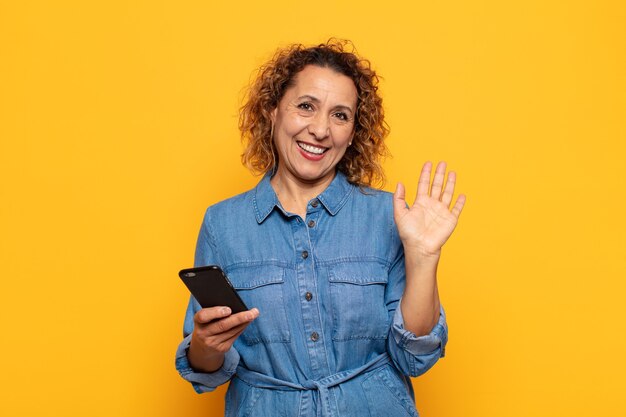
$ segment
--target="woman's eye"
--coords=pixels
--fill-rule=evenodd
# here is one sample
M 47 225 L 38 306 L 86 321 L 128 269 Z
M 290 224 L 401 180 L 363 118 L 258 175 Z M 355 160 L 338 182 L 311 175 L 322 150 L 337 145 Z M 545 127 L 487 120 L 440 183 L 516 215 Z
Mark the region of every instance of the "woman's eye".
M 310 103 L 305 102 L 298 105 L 298 108 L 305 110 L 312 110 L 312 107 Z
M 335 113 L 335 116 L 341 120 L 344 121 L 348 121 L 349 119 L 349 118 L 347 114 L 342 112 L 337 112 L 339 113 Z

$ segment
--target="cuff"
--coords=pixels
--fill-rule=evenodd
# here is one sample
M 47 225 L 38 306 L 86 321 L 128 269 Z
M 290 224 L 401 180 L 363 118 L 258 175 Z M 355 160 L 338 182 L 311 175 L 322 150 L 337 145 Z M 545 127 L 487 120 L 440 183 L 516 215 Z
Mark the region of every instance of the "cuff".
M 187 356 L 187 351 L 189 347 L 191 339 L 191 335 L 187 335 L 183 340 L 178 347 L 176 355 L 176 368 L 182 378 L 190 382 L 197 393 L 209 392 L 230 380 L 235 373 L 240 358 L 238 352 L 232 347 L 226 353 L 222 367 L 214 372 L 210 373 L 206 373 L 196 372 L 189 363 Z
M 445 314 L 442 306 L 440 309 L 440 314 L 439 321 L 428 335 L 418 336 L 404 328 L 404 321 L 399 303 L 398 307 L 395 311 L 392 327 L 392 335 L 400 348 L 414 355 L 432 354 L 436 349 L 441 349 L 440 357 L 445 357 L 445 347 L 448 337 L 448 332 Z

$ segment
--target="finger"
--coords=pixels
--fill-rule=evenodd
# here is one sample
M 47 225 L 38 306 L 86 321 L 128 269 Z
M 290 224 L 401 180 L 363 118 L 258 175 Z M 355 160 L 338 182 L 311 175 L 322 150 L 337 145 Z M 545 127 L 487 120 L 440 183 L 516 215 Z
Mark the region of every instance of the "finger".
M 218 334 L 226 332 L 235 327 L 239 325 L 244 323 L 248 323 L 252 321 L 258 317 L 259 313 L 258 309 L 254 308 L 253 309 L 238 313 L 230 316 L 221 320 L 216 321 L 212 323 L 207 326 L 207 332 L 212 335 Z
M 204 325 L 214 320 L 220 319 L 229 316 L 231 313 L 231 309 L 228 307 L 219 306 L 217 307 L 205 308 L 198 311 L 194 316 L 194 323 L 197 325 Z
M 449 207 L 453 197 L 456 180 L 456 175 L 454 171 L 449 171 L 448 176 L 444 191 L 442 197 L 441 201 L 447 207 Z
M 428 196 L 428 190 L 429 186 L 432 167 L 432 163 L 428 160 L 423 166 L 419 179 L 418 184 L 416 201 L 417 201 L 417 197 L 422 196 Z
M 215 335 L 223 333 L 228 331 L 233 328 L 245 323 L 249 323 L 258 317 L 259 313 L 258 309 L 255 308 L 253 309 L 235 314 L 221 320 L 216 321 L 207 326 L 207 333 L 210 335 Z
M 245 329 L 247 327 L 243 327 L 243 328 L 239 330 L 230 337 L 224 340 L 220 343 L 219 344 L 222 351 L 226 352 L 233 345 L 235 341 L 241 334 Z
M 405 198 L 405 188 L 402 183 L 398 182 L 396 189 L 394 193 L 393 198 L 394 214 L 398 214 L 402 212 L 407 209 Z
M 440 199 L 444 181 L 445 175 L 446 165 L 445 161 L 441 161 L 437 165 L 433 181 L 430 195 L 434 198 Z
M 247 327 L 251 322 L 247 322 L 236 326 L 225 332 L 218 334 L 212 336 L 216 344 L 221 344 L 225 343 L 234 338 L 240 335 Z
M 457 219 L 458 219 L 465 204 L 466 200 L 466 195 L 462 194 L 458 196 L 455 204 L 451 211 Z
M 238 336 L 240 336 L 250 323 L 249 322 L 240 325 L 226 332 L 215 335 L 207 335 L 202 331 L 196 331 L 199 329 L 195 329 L 192 341 L 197 337 L 205 347 L 207 347 L 214 351 L 225 353 L 229 350 Z
M 246 326 L 245 326 L 238 331 L 230 338 L 225 341 L 225 343 L 229 343 L 232 345 L 237 338 L 244 332 L 247 326 L 247 323 Z

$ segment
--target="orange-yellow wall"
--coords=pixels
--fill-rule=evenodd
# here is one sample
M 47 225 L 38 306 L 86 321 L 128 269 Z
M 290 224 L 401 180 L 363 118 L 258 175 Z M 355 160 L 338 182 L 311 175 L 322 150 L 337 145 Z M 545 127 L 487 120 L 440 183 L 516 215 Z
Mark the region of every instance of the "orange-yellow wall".
M 321 42 L 331 36 L 350 38 L 384 78 L 381 86 L 392 131 L 388 143 L 394 158 L 385 162 L 388 191 L 401 179 L 414 191 L 422 161 L 445 159 L 458 173 L 458 190 L 469 195 L 460 225 L 445 248 L 440 271 L 440 292 L 449 317 L 450 337 L 446 358 L 426 375 L 415 380 L 418 407 L 425 417 L 626 416 L 625 255 L 626 169 L 626 4 L 622 1 L 509 1 L 409 2 L 350 1 L 338 2 L 257 1 L 248 3 L 202 1 L 2 1 L 0 5 L 0 243 L 1 293 L 0 416 L 220 416 L 224 390 L 200 397 L 174 372 L 173 359 L 188 295 L 176 272 L 192 264 L 196 236 L 206 206 L 251 187 L 258 181 L 240 166 L 237 114 L 241 91 L 253 72 L 280 44 Z

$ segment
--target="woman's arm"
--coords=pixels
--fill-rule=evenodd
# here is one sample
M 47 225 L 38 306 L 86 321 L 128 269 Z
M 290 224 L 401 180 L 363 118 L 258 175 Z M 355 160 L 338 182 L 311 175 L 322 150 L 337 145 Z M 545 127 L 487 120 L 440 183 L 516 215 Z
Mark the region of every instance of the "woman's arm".
M 394 218 L 404 250 L 406 278 L 406 284 L 400 307 L 406 329 L 418 336 L 429 334 L 440 318 L 440 305 L 437 284 L 437 269 L 442 247 L 454 230 L 465 202 L 465 195 L 459 195 L 454 206 L 450 209 L 457 175 L 451 171 L 444 188 L 444 181 L 446 166 L 445 162 L 440 162 L 437 166 L 432 185 L 429 188 L 432 163 L 426 162 L 423 167 L 419 179 L 416 199 L 412 207 L 407 207 L 404 187 L 400 182 L 394 194 Z
M 406 286 L 402 298 L 400 307 L 404 318 L 404 324 L 405 328 L 413 333 L 417 336 L 428 335 L 438 321 L 440 314 L 440 302 L 438 293 L 436 273 L 439 259 L 438 255 L 430 256 L 420 256 L 415 254 L 416 249 L 404 246 L 406 275 Z
M 197 393 L 212 391 L 218 386 L 228 381 L 234 374 L 240 358 L 238 353 L 232 345 L 248 324 L 258 316 L 258 310 L 254 309 L 231 315 L 231 310 L 220 307 L 202 309 L 194 297 L 190 296 L 183 327 L 183 339 L 179 345 L 176 354 L 176 367 L 181 376 L 192 384 Z M 220 264 L 219 256 L 211 230 L 211 211 L 209 207 L 206 211 L 197 241 L 194 266 L 200 266 Z

